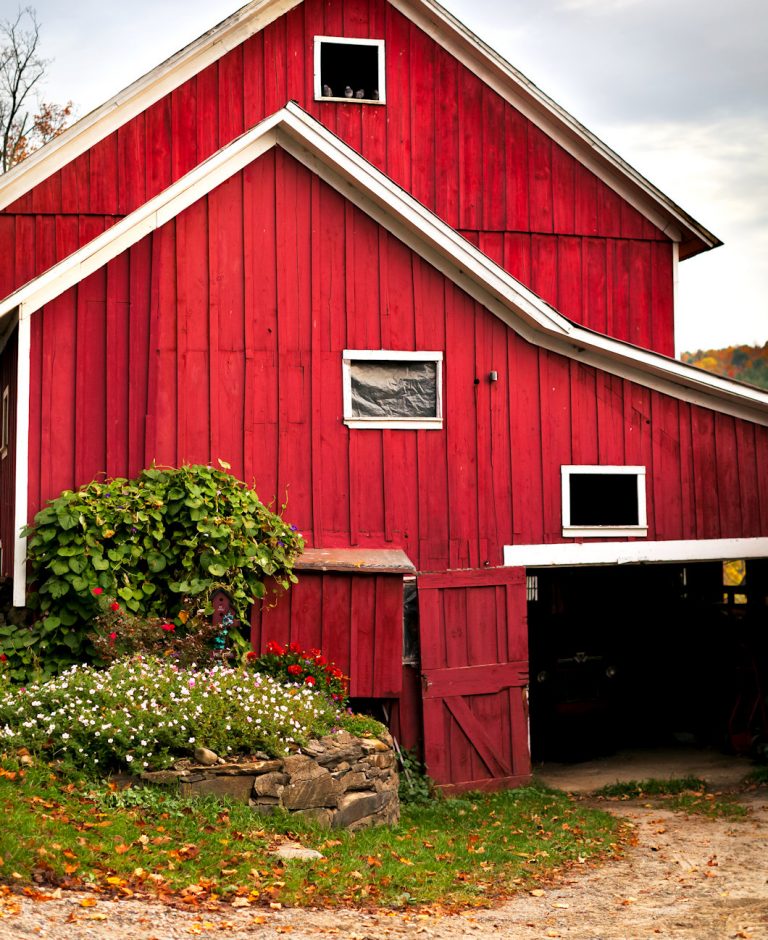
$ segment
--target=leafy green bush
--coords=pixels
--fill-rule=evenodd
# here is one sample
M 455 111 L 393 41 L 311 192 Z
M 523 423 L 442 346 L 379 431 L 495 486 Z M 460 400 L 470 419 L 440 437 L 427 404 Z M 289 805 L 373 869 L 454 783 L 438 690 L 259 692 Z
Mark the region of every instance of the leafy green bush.
M 222 585 L 231 593 L 236 617 L 245 621 L 249 605 L 265 594 L 265 580 L 286 588 L 296 580 L 292 564 L 304 546 L 300 533 L 261 503 L 254 491 L 228 473 L 206 466 L 185 466 L 178 469 L 147 468 L 136 478 L 92 482 L 76 491 L 66 491 L 40 511 L 28 530 L 28 571 L 37 588 L 28 601 L 42 616 L 28 632 L 0 640 L 0 649 L 30 674 L 36 665 L 48 677 L 68 665 L 90 657 L 85 628 L 97 613 L 94 588 L 116 597 L 129 613 L 146 617 L 169 618 L 180 627 L 178 612 L 206 608 L 211 589 Z
M 192 756 L 196 747 L 205 746 L 224 756 L 264 751 L 272 755 L 284 755 L 291 744 L 301 745 L 336 728 L 345 728 L 349 716 L 325 695 L 309 686 L 285 685 L 269 676 L 219 664 L 203 670 L 181 669 L 166 660 L 120 660 L 105 670 L 74 666 L 53 680 L 20 688 L 0 685 L 0 750 L 23 747 L 101 773 L 120 767 L 134 772 L 167 767 L 180 757 Z

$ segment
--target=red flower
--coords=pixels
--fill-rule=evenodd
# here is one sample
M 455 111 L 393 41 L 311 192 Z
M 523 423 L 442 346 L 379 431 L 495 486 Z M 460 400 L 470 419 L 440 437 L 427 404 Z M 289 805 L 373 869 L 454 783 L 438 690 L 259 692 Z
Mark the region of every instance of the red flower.
M 315 678 L 313 676 L 309 675 L 304 680 L 305 684 L 309 685 L 310 686 L 314 686 L 316 682 Z
M 167 632 L 171 632 L 175 631 L 175 625 L 171 623 L 165 623 L 160 626 L 162 630 Z
M 96 587 L 92 589 L 92 594 L 95 595 L 99 595 L 103 593 L 103 589 L 100 587 Z
M 251 650 L 246 655 L 246 660 L 250 661 L 254 660 L 258 658 L 258 654 L 255 651 Z
M 300 675 L 303 673 L 303 669 L 299 664 L 294 664 L 287 667 L 287 672 L 292 675 Z
M 283 647 L 277 642 L 273 640 L 267 641 L 266 649 L 267 653 L 281 655 L 283 655 L 285 651 Z
M 325 666 L 327 663 L 327 659 L 323 656 L 318 653 L 314 658 L 314 663 L 320 666 Z
M 0 653 L 0 662 L 7 662 L 8 660 L 8 658 L 6 654 L 2 653 L 1 655 Z
M 291 642 L 289 646 L 289 650 L 292 652 L 296 653 L 300 653 L 301 651 L 301 646 L 296 642 Z
M 114 645 L 115 642 L 117 637 L 117 632 L 113 632 L 109 634 L 110 645 Z
M 111 610 L 117 612 L 120 608 L 120 606 L 118 602 L 114 601 L 110 606 Z

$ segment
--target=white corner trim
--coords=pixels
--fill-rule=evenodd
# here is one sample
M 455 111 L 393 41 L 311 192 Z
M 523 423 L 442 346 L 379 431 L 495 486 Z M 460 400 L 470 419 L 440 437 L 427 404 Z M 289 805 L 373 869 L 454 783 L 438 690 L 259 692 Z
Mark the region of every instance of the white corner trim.
M 768 558 L 768 537 L 750 538 L 623 542 L 504 545 L 504 565 L 530 568 L 591 565 L 611 565 L 653 563 L 676 563 L 726 560 L 731 559 Z
M 21 535 L 22 529 L 27 525 L 28 501 L 29 434 L 30 414 L 30 366 L 31 344 L 31 322 L 28 316 L 24 316 L 22 311 L 18 324 L 17 360 L 15 484 L 13 605 L 22 608 L 26 603 L 26 559 L 27 539 Z
M 342 365 L 343 423 L 351 429 L 363 430 L 368 429 L 420 430 L 441 430 L 443 426 L 443 388 L 442 373 L 443 351 L 381 350 L 342 350 Z M 437 388 L 436 415 L 432 417 L 365 417 L 352 414 L 351 364 L 355 361 L 436 362 L 436 380 Z
M 317 35 L 314 39 L 314 97 L 316 101 L 350 104 L 366 104 L 381 105 L 386 104 L 385 40 Z M 378 60 L 377 64 L 378 74 L 378 98 L 348 98 L 340 96 L 324 96 L 322 90 L 321 59 L 323 43 L 377 47 Z

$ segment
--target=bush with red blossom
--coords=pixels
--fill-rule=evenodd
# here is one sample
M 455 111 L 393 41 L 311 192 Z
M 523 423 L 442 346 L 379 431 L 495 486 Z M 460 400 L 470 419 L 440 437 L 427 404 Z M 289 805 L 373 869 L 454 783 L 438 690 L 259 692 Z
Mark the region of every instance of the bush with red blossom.
M 265 651 L 260 655 L 252 651 L 246 655 L 245 662 L 248 667 L 284 682 L 293 682 L 313 687 L 323 692 L 340 706 L 346 705 L 349 689 L 349 680 L 338 666 L 331 662 L 317 649 L 304 650 L 296 641 L 284 646 L 273 639 L 266 643 Z

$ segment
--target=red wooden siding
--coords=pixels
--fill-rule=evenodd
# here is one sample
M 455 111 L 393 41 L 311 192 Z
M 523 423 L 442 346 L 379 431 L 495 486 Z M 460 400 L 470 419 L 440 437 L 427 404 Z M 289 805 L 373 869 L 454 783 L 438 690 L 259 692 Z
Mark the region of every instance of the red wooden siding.
M 671 245 L 667 237 L 384 0 L 307 0 L 132 120 L 11 206 L 0 220 L 0 245 L 16 244 L 16 264 L 6 269 L 0 263 L 0 297 L 93 237 L 93 226 L 111 224 L 115 217 L 135 209 L 232 139 L 293 99 L 451 225 L 463 231 L 510 271 L 578 322 L 631 342 L 673 355 Z M 313 101 L 312 42 L 316 34 L 386 39 L 387 105 L 343 105 Z M 87 218 L 89 224 L 71 225 L 78 216 Z
M 422 576 L 418 578 L 421 660 L 424 687 L 423 706 L 425 764 L 430 775 L 442 788 L 450 790 L 489 789 L 525 784 L 530 778 L 527 713 L 528 647 L 525 574 L 522 568 L 501 568 Z
M 9 440 L 6 454 L 0 458 L 0 543 L 2 547 L 2 567 L 0 574 L 5 577 L 13 576 L 15 532 L 15 472 L 16 450 L 16 387 L 17 365 L 17 344 L 18 330 L 15 330 L 9 339 L 0 357 L 0 408 L 4 389 L 9 388 Z
M 283 643 L 298 642 L 304 649 L 317 648 L 350 678 L 350 695 L 359 698 L 394 698 L 400 695 L 403 674 L 402 661 L 403 576 L 378 574 L 320 573 L 303 571 L 298 573 L 300 581 L 285 595 L 278 595 L 276 601 L 254 609 L 252 621 L 252 642 L 255 649 L 263 650 L 270 639 Z
M 684 403 L 529 345 L 407 248 L 279 149 L 267 155 L 33 317 L 31 441 L 30 504 L 32 512 L 65 487 L 83 483 L 100 473 L 133 473 L 146 464 L 228 460 L 239 477 L 254 482 L 263 499 L 288 503 L 287 513 L 315 547 L 402 547 L 420 571 L 501 565 L 503 544 L 560 542 L 561 536 L 560 466 L 576 462 L 644 464 L 648 474 L 648 539 L 684 539 L 764 535 L 768 529 L 768 429 Z M 381 348 L 444 349 L 444 429 L 440 431 L 350 430 L 342 423 L 341 351 L 345 348 Z

